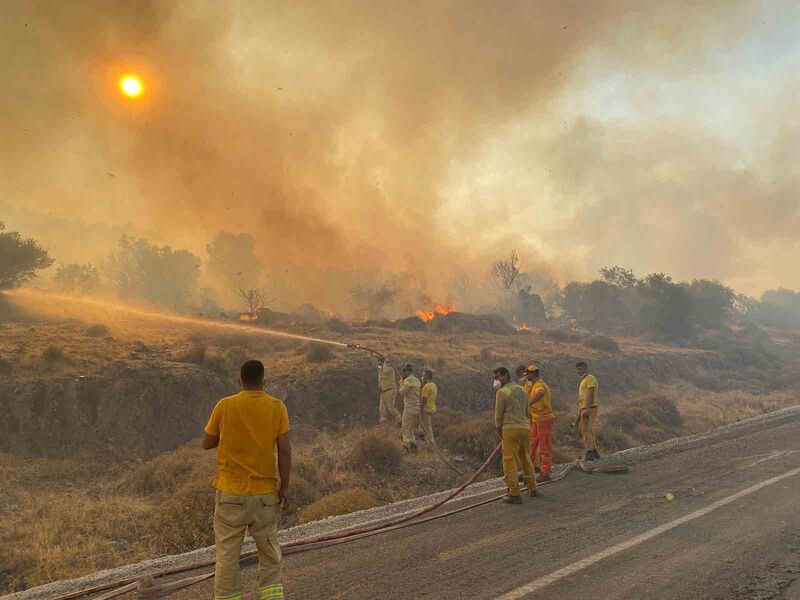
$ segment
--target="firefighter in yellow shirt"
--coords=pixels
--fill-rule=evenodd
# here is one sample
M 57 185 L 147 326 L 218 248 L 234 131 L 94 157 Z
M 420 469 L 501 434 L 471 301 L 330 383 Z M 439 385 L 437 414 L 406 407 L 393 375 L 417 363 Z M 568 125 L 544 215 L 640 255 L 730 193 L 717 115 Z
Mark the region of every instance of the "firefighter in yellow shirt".
M 285 597 L 281 577 L 281 553 L 277 535 L 278 520 L 281 506 L 286 504 L 291 468 L 291 451 L 288 413 L 284 403 L 264 392 L 265 370 L 261 361 L 249 360 L 240 369 L 241 391 L 235 395 L 221 399 L 215 406 L 204 430 L 203 449 L 217 448 L 217 474 L 212 484 L 216 491 L 214 521 L 216 551 L 215 596 L 217 600 L 243 600 L 239 561 L 243 540 L 247 530 L 255 541 L 259 557 L 258 578 L 258 596 L 260 600 L 280 600 Z M 277 475 L 275 465 L 275 445 L 277 449 Z
M 576 369 L 580 379 L 578 396 L 579 412 L 579 430 L 585 449 L 585 461 L 598 460 L 600 456 L 596 448 L 595 425 L 598 409 L 598 380 L 589 373 L 587 362 L 581 361 L 576 363 Z
M 438 391 L 437 385 L 433 380 L 433 372 L 429 369 L 424 369 L 422 376 L 422 386 L 420 394 L 422 402 L 420 420 L 421 427 L 424 433 L 427 443 L 433 447 L 435 443 L 432 425 L 432 416 L 436 411 L 436 402 Z
M 495 423 L 502 445 L 502 459 L 503 469 L 509 493 L 502 499 L 505 504 L 521 504 L 520 488 L 517 479 L 518 468 L 522 469 L 529 497 L 537 497 L 536 480 L 530 457 L 530 409 L 528 396 L 523 387 L 512 380 L 510 372 L 504 366 L 493 370 L 495 394 Z
M 538 455 L 541 475 L 537 478 L 538 482 L 550 481 L 550 477 L 552 462 L 552 434 L 554 419 L 552 407 L 550 388 L 541 377 L 538 365 L 529 365 L 526 370 L 526 374 L 529 384 L 529 399 L 532 419 L 530 449 L 532 461 L 536 464 Z

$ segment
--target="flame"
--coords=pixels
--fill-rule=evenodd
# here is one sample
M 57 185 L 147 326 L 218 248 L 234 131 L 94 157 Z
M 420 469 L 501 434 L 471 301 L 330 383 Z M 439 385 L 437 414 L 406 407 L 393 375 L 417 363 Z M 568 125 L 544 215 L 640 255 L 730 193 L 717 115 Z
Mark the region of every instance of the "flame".
M 430 321 L 437 315 L 445 315 L 455 310 L 455 307 L 452 305 L 447 305 L 435 304 L 432 310 L 428 311 L 418 310 L 416 311 L 416 315 L 422 320 L 426 322 Z
M 525 323 L 514 326 L 516 327 L 514 328 L 518 331 L 534 332 L 536 330 L 534 328 L 530 326 Z
M 258 319 L 258 315 L 256 314 L 244 313 L 240 315 L 239 320 L 241 321 L 248 322 L 257 321 Z

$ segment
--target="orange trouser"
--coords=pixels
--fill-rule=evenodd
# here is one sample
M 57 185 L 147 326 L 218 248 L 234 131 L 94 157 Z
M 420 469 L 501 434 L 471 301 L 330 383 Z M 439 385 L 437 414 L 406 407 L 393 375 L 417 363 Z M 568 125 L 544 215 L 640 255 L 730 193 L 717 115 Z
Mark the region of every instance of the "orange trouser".
M 550 474 L 552 462 L 552 431 L 554 419 L 546 419 L 532 424 L 530 436 L 530 444 L 531 460 L 536 464 L 536 459 L 537 449 L 539 454 L 542 474 L 546 475 Z
M 529 490 L 536 490 L 536 480 L 530 456 L 529 443 L 529 430 L 520 428 L 502 430 L 502 458 L 503 470 L 510 496 L 520 496 L 520 489 L 517 479 L 518 467 L 522 468 L 526 485 Z

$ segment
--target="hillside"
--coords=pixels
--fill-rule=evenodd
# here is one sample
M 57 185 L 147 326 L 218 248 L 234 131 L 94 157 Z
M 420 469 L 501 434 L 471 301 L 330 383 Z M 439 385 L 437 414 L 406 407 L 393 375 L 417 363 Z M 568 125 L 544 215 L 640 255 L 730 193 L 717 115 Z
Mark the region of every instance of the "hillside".
M 211 492 L 208 483 L 213 471 L 213 454 L 199 451 L 195 442 L 216 399 L 236 389 L 236 367 L 248 357 L 263 359 L 269 371 L 268 391 L 285 400 L 292 416 L 297 456 L 292 508 L 284 515 L 284 525 L 430 493 L 456 484 L 463 478 L 428 452 L 404 458 L 391 428 L 376 432 L 375 369 L 369 353 L 267 334 L 257 328 L 178 317 L 107 303 L 25 293 L 0 299 L 0 476 L 10 483 L 0 495 L 1 589 L 13 590 L 138 559 L 188 550 L 210 543 Z M 791 389 L 793 356 L 797 356 L 798 337 L 745 328 L 726 332 L 724 341 L 710 336 L 702 348 L 677 348 L 637 339 L 616 338 L 619 351 L 588 347 L 580 335 L 544 330 L 514 332 L 403 331 L 388 323 L 364 325 L 333 322 L 290 326 L 283 332 L 368 346 L 388 354 L 393 361 L 432 367 L 441 386 L 441 407 L 434 424 L 440 444 L 465 470 L 485 456 L 495 443 L 491 419 L 482 414 L 492 408 L 491 373 L 493 366 L 537 362 L 551 386 L 557 412 L 556 459 L 563 461 L 576 457 L 579 447 L 572 427 L 576 357 L 587 360 L 602 384 L 601 450 L 613 450 L 696 432 L 797 402 Z M 384 462 L 365 461 L 365 443 L 382 443 Z M 88 541 L 78 549 L 71 543 L 77 531 Z

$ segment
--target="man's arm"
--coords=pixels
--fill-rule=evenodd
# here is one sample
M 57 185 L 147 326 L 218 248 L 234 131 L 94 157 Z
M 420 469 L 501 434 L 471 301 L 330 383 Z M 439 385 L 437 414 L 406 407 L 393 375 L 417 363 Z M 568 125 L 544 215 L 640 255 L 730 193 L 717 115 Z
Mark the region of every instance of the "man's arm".
M 504 396 L 499 389 L 496 394 L 495 409 L 495 424 L 498 432 L 498 436 L 502 438 L 502 430 L 504 410 Z
M 544 398 L 545 394 L 544 390 L 543 389 L 539 389 L 533 396 L 528 404 L 532 405 L 538 402 Z
M 203 449 L 208 450 L 218 447 L 220 439 L 219 436 L 215 436 L 211 435 L 204 431 L 204 436 L 202 441 L 202 445 Z
M 278 466 L 281 484 L 278 494 L 281 502 L 281 506 L 285 506 L 288 501 L 288 494 L 292 461 L 292 453 L 289 432 L 277 437 L 278 457 Z
M 592 387 L 587 389 L 586 398 L 586 407 L 588 408 L 594 405 L 595 403 L 595 394 L 596 390 Z

